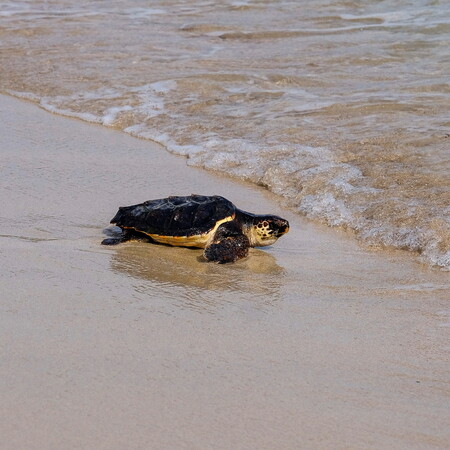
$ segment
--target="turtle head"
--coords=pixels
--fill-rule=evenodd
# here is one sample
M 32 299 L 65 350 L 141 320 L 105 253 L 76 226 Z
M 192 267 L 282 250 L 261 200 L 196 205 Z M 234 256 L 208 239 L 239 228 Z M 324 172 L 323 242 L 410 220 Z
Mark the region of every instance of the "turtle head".
M 265 215 L 261 216 L 255 216 L 251 232 L 253 245 L 258 246 L 265 246 L 273 244 L 277 239 L 289 231 L 289 222 L 286 220 L 274 215 Z

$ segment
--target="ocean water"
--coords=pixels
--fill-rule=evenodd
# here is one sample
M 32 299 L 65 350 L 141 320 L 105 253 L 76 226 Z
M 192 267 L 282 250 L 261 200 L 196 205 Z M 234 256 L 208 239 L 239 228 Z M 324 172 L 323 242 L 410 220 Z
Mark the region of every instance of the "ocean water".
M 291 207 L 311 219 L 353 230 L 358 238 L 370 245 L 400 248 L 415 252 L 423 262 L 449 270 L 450 264 L 450 1 L 412 0 L 362 2 L 330 0 L 307 1 L 281 0 L 201 0 L 109 1 L 29 0 L 0 3 L 0 91 L 33 100 L 48 110 L 113 127 L 163 144 L 169 151 L 186 156 L 189 164 L 223 172 L 264 186 L 284 198 Z

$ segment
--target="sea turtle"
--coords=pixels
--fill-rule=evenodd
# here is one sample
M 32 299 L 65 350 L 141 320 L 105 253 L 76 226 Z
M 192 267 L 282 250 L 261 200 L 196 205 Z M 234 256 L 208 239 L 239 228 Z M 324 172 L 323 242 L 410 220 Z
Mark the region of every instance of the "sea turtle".
M 121 207 L 111 222 L 122 229 L 122 236 L 104 239 L 101 244 L 112 245 L 137 237 L 144 237 L 153 242 L 177 246 L 204 248 L 204 256 L 207 260 L 222 263 L 233 262 L 246 256 L 250 247 L 271 245 L 281 236 L 289 230 L 289 221 L 274 215 L 256 215 L 240 210 L 230 201 L 220 196 L 212 196 L 192 195 L 190 196 L 173 196 L 162 199 L 151 200 L 136 205 Z

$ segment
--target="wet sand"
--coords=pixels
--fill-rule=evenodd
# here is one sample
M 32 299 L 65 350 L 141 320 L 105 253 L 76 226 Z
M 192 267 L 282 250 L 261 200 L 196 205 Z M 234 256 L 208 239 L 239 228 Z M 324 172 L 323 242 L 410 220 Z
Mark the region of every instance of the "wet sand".
M 449 275 L 417 263 L 405 252 L 367 249 L 358 245 L 350 235 L 313 224 L 283 208 L 278 199 L 262 189 L 185 166 L 185 159 L 173 156 L 152 142 L 139 140 L 113 130 L 49 114 L 34 105 L 0 95 L 1 148 L 0 213 L 1 304 L 0 435 L 4 448 L 65 449 L 207 449 L 450 448 Z M 245 210 L 276 213 L 291 220 L 291 232 L 271 248 L 252 250 L 249 258 L 232 265 L 216 265 L 202 261 L 201 251 L 131 242 L 112 248 L 101 247 L 102 232 L 119 206 L 170 195 L 195 193 L 225 195 Z

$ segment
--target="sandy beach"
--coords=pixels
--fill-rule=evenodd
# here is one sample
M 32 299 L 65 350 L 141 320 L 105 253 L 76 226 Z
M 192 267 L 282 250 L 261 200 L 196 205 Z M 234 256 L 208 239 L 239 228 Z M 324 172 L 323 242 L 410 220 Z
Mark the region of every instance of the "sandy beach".
M 138 140 L 118 131 L 51 114 L 30 103 L 0 95 L 1 150 L 0 205 L 1 312 L 0 317 L 1 364 L 0 369 L 0 447 L 7 449 L 376 449 L 444 449 L 450 447 L 450 338 L 449 274 L 418 263 L 408 252 L 368 249 L 356 243 L 352 235 L 315 224 L 284 208 L 280 199 L 260 188 L 186 166 L 186 159 L 171 155 L 152 141 Z M 102 233 L 119 206 L 171 195 L 186 195 L 191 193 L 224 195 L 243 209 L 258 213 L 275 213 L 290 220 L 291 231 L 270 248 L 251 250 L 250 257 L 230 266 L 205 263 L 201 251 L 131 242 L 115 247 L 101 247 Z

